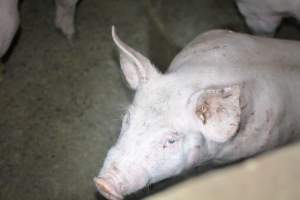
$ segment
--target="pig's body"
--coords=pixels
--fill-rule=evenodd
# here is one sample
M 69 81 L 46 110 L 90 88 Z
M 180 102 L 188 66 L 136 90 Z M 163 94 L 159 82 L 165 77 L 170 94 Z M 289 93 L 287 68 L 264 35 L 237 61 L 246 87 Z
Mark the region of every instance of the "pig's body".
M 123 195 L 133 192 L 147 185 L 178 174 L 185 170 L 207 163 L 226 163 L 262 152 L 283 144 L 299 136 L 300 124 L 300 107 L 299 103 L 300 93 L 300 43 L 294 41 L 278 40 L 258 37 L 221 30 L 214 30 L 201 35 L 194 40 L 177 55 L 171 64 L 168 71 L 163 75 L 156 71 L 147 59 L 123 43 L 113 34 L 115 42 L 119 48 L 121 56 L 121 67 L 130 87 L 136 90 L 134 101 L 124 119 L 120 137 L 114 147 L 109 151 L 103 167 L 95 181 L 100 192 L 109 199 L 122 199 Z
M 241 103 L 243 108 L 241 119 L 240 129 L 234 139 L 224 144 L 219 145 L 215 150 L 214 159 L 218 160 L 222 160 L 226 162 L 249 156 L 285 143 L 300 134 L 300 58 L 299 54 L 300 48 L 300 42 L 283 40 L 278 40 L 258 37 L 221 30 L 216 30 L 201 35 L 184 48 L 182 52 L 176 56 L 169 68 L 168 73 L 176 73 L 188 87 L 194 87 L 199 84 L 204 88 L 236 84 L 242 84 L 242 90 Z
M 300 0 L 236 0 L 239 9 L 242 14 L 245 18 L 248 25 L 253 31 L 254 33 L 264 35 L 273 35 L 275 32 L 281 21 L 285 17 L 293 17 L 300 21 Z

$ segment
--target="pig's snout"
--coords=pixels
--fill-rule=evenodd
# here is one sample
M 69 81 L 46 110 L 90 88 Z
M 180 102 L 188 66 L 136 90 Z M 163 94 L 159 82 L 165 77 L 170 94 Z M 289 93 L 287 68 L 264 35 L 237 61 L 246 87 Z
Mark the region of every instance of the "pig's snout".
M 116 186 L 112 181 L 112 180 L 100 177 L 95 177 L 94 180 L 96 186 L 99 192 L 105 197 L 110 200 L 122 200 L 123 198 L 123 197 L 120 193 L 118 188 Z
M 95 185 L 100 193 L 105 197 L 110 200 L 119 200 L 123 199 L 125 195 L 129 194 L 145 187 L 150 181 L 150 176 L 144 168 L 135 167 L 131 165 L 121 167 L 123 168 L 117 167 L 113 163 L 112 167 L 104 168 L 100 173 L 98 177 L 94 178 Z M 121 169 L 126 169 L 125 172 L 120 170 Z

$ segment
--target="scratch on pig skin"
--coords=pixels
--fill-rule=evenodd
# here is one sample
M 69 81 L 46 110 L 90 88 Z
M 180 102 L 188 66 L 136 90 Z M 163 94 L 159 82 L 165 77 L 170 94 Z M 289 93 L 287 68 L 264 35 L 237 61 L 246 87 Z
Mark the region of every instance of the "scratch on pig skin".
M 273 114 L 272 109 L 270 110 L 266 110 L 266 122 L 269 123 L 271 118 Z

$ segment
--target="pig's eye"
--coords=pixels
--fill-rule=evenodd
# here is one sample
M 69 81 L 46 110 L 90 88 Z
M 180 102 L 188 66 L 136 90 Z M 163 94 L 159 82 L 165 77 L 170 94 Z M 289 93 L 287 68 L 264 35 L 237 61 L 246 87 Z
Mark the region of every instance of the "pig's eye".
M 167 143 L 168 142 L 170 144 L 172 144 L 176 142 L 176 140 L 174 139 L 168 139 Z
M 180 140 L 180 137 L 178 133 L 176 132 L 172 132 L 166 139 L 163 145 L 163 148 L 166 148 L 175 144 Z

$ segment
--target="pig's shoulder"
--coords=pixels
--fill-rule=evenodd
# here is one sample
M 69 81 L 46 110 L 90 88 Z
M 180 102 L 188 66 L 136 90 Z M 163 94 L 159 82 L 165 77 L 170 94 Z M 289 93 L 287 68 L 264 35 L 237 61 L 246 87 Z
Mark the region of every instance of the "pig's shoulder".
M 237 33 L 232 31 L 226 30 L 221 30 L 217 29 L 219 30 L 214 30 L 203 33 L 198 36 L 193 40 L 176 56 L 171 64 L 171 68 L 175 68 L 179 67 L 183 63 L 185 63 L 194 60 L 195 58 L 199 61 L 205 61 L 215 60 L 217 57 L 220 62 L 220 59 L 227 59 L 229 58 L 222 55 L 229 54 L 232 56 L 237 57 L 243 56 L 245 48 L 249 49 L 250 48 L 254 48 L 258 45 L 255 37 L 245 34 Z M 203 59 L 198 60 L 202 57 Z
M 217 41 L 221 42 L 221 40 L 223 40 L 229 37 L 236 37 L 242 35 L 242 34 L 228 30 L 222 29 L 214 29 L 216 30 L 211 30 L 198 35 L 198 36 L 194 38 L 191 42 L 189 42 L 183 50 L 185 50 L 196 46 L 208 44 L 212 43 L 217 40 Z
M 237 50 L 241 48 L 250 47 L 248 46 L 243 46 L 246 45 L 255 46 L 257 42 L 255 38 L 256 37 L 251 36 L 251 35 L 239 33 L 228 30 L 216 29 L 218 30 L 212 30 L 199 35 L 193 40 L 181 51 L 179 55 L 181 54 L 184 55 L 203 54 L 207 54 L 212 52 L 215 53 L 231 50 Z

